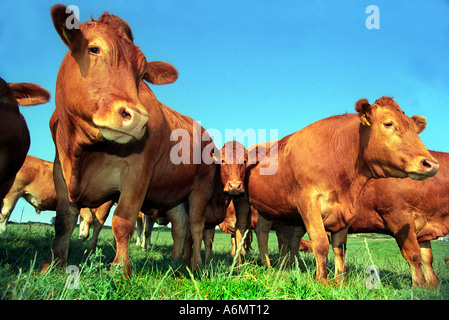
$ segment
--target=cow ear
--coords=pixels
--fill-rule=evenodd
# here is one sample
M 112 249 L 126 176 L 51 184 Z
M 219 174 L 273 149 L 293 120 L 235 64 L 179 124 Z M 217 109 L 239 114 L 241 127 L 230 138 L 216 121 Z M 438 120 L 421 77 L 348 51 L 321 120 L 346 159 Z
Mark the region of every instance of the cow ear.
M 368 101 L 367 99 L 361 99 L 355 103 L 355 109 L 358 113 L 359 118 L 363 126 L 371 126 L 371 106 Z
M 427 122 L 425 117 L 417 115 L 411 117 L 415 124 L 417 131 L 418 135 L 419 134 L 426 128 Z
M 50 99 L 50 93 L 38 85 L 33 83 L 10 83 L 9 86 L 12 92 L 14 97 L 19 105 L 25 106 L 42 104 L 48 102 Z
M 59 35 L 63 41 L 71 51 L 75 50 L 80 46 L 82 35 L 80 28 L 80 23 L 74 12 L 70 8 L 63 5 L 56 5 L 51 8 L 51 15 L 54 26 Z
M 147 62 L 147 71 L 144 77 L 144 79 L 150 83 L 159 85 L 172 83 L 176 81 L 178 77 L 178 73 L 175 67 L 171 64 L 164 62 L 157 61 L 153 62 Z

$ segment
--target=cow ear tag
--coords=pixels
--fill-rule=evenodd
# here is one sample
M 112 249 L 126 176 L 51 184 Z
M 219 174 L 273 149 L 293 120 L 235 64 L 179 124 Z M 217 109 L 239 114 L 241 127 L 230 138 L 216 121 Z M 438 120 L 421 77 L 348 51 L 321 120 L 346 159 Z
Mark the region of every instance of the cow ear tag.
M 65 39 L 66 39 L 68 44 L 70 45 L 70 40 L 69 36 L 66 31 L 66 28 L 65 23 L 63 23 L 62 30 L 63 35 Z
M 371 126 L 371 125 L 367 118 L 366 114 L 364 114 L 363 117 L 362 117 L 365 122 L 365 123 L 367 126 Z
M 215 155 L 213 151 L 212 154 L 212 156 L 216 163 L 220 162 L 219 161 Z

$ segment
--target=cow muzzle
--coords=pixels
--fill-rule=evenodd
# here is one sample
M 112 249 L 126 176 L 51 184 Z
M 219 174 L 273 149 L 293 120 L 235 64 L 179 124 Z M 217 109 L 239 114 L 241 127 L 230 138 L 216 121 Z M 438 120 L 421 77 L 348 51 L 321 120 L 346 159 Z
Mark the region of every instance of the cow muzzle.
M 438 162 L 434 157 L 430 159 L 423 156 L 421 157 L 417 157 L 413 162 L 411 167 L 406 170 L 409 177 L 415 180 L 423 180 L 435 176 L 440 166 Z
M 245 190 L 244 189 L 242 181 L 238 180 L 233 180 L 227 182 L 224 188 L 224 193 L 230 195 L 234 196 L 243 194 Z
M 133 105 L 126 102 L 118 101 L 113 103 L 107 108 L 108 112 L 105 114 L 94 115 L 93 121 L 95 125 L 99 127 L 100 132 L 105 139 L 113 142 L 124 144 L 134 140 L 140 140 L 145 134 L 149 117 L 147 112 L 142 105 Z

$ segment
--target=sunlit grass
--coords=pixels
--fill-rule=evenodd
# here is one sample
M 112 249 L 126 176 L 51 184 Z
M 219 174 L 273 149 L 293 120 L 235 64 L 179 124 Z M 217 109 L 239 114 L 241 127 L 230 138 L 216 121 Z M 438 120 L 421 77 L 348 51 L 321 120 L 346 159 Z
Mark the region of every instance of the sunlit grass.
M 49 272 L 40 275 L 40 270 L 53 241 L 53 228 L 49 226 L 10 225 L 6 234 L 0 235 L 0 299 L 79 299 L 83 300 L 150 299 L 162 300 L 173 299 L 218 300 L 238 299 L 253 300 L 313 300 L 430 299 L 449 299 L 449 268 L 442 260 L 449 255 L 449 242 L 433 241 L 435 271 L 441 282 L 440 287 L 434 290 L 412 288 L 409 269 L 393 238 L 366 236 L 349 236 L 346 260 L 348 282 L 334 285 L 334 260 L 331 252 L 328 259 L 329 283 L 319 283 L 315 281 L 315 262 L 312 254 L 300 253 L 300 259 L 294 265 L 278 259 L 276 236 L 270 233 L 269 254 L 273 262 L 273 268 L 261 267 L 257 249 L 253 250 L 240 266 L 233 266 L 234 260 L 229 257 L 230 247 L 230 236 L 218 231 L 215 237 L 214 248 L 211 261 L 196 272 L 192 272 L 181 262 L 173 262 L 170 257 L 173 243 L 169 229 L 159 229 L 153 232 L 152 239 L 153 246 L 147 251 L 130 243 L 130 258 L 132 265 L 132 276 L 125 281 L 119 266 L 110 266 L 115 254 L 113 234 L 107 227 L 101 232 L 97 252 L 85 253 L 88 243 L 78 242 L 76 229 L 70 244 L 68 264 L 76 266 L 77 274 L 54 268 Z M 370 274 L 365 271 L 368 265 L 377 265 L 380 271 L 379 289 L 367 289 L 366 281 Z M 79 286 L 71 289 L 70 282 L 74 276 L 79 277 Z M 252 247 L 257 247 L 255 239 Z

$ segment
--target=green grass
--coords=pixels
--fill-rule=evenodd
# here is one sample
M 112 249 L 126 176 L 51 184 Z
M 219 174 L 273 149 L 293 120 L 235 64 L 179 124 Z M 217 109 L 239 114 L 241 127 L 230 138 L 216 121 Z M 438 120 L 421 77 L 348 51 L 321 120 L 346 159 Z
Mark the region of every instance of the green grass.
M 104 300 L 121 299 L 199 299 L 295 300 L 299 299 L 344 300 L 449 299 L 449 268 L 442 259 L 449 256 L 449 242 L 433 241 L 434 267 L 441 284 L 436 290 L 412 288 L 408 265 L 402 257 L 394 240 L 388 237 L 349 236 L 346 260 L 348 283 L 340 285 L 316 283 L 315 278 L 315 262 L 312 254 L 301 253 L 299 265 L 284 265 L 277 257 L 277 242 L 275 234 L 270 234 L 269 253 L 274 265 L 270 268 L 260 266 L 259 251 L 255 248 L 240 267 L 233 267 L 233 261 L 229 256 L 231 244 L 229 235 L 216 231 L 212 261 L 193 274 L 182 262 L 172 262 L 170 257 L 173 243 L 169 229 L 159 229 L 152 234 L 152 248 L 146 251 L 134 245 L 134 238 L 130 246 L 130 257 L 133 275 L 127 280 L 123 280 L 121 269 L 110 265 L 115 255 L 114 239 L 110 228 L 105 228 L 100 235 L 98 250 L 94 253 L 84 253 L 88 243 L 77 241 L 77 228 L 71 240 L 68 264 L 78 267 L 79 285 L 77 289 L 70 288 L 74 275 L 58 268 L 44 274 L 39 273 L 53 240 L 54 229 L 49 226 L 25 225 L 9 225 L 6 234 L 0 235 L 0 299 L 77 299 L 81 300 L 98 299 Z M 366 271 L 366 267 L 374 264 L 380 268 L 380 289 L 368 289 L 365 282 L 369 275 Z M 328 265 L 329 275 L 333 277 L 334 259 L 330 252 Z M 254 239 L 253 248 L 258 246 Z

